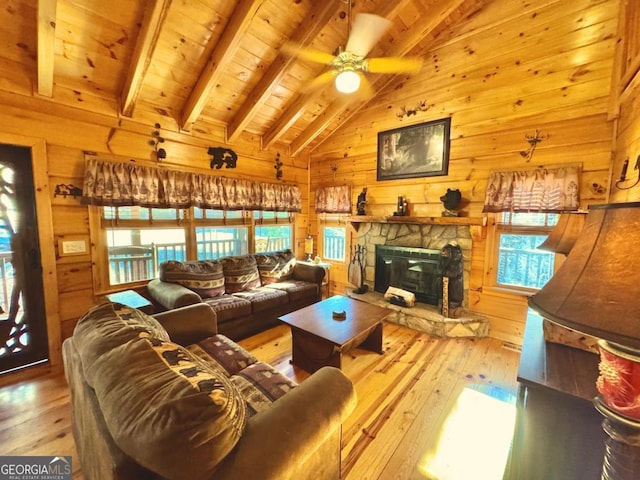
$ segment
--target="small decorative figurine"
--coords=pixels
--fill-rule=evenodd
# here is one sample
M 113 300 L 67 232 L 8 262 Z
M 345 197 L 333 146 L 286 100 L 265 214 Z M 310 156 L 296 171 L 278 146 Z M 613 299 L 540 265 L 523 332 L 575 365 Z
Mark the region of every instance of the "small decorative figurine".
M 362 191 L 358 196 L 357 201 L 357 215 L 366 215 L 365 211 L 366 201 L 366 195 L 367 189 L 365 186 Z
M 209 147 L 207 153 L 212 156 L 210 163 L 210 168 L 213 169 L 213 168 L 220 169 L 224 163 L 226 164 L 226 168 L 236 168 L 237 160 L 237 154 L 232 150 L 227 148 L 221 147 Z
M 456 217 L 460 214 L 456 211 L 462 199 L 460 190 L 458 189 L 452 190 L 447 188 L 447 193 L 440 197 L 440 199 L 443 203 L 445 209 L 442 213 L 442 216 L 447 217 Z

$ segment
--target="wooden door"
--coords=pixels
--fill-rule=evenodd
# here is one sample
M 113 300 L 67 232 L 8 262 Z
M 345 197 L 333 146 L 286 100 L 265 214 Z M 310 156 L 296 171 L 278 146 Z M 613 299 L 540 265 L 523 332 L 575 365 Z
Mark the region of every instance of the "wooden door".
M 0 145 L 0 359 L 0 374 L 13 370 L 40 363 L 48 359 L 48 348 L 43 285 L 31 153 L 30 148 L 7 145 Z

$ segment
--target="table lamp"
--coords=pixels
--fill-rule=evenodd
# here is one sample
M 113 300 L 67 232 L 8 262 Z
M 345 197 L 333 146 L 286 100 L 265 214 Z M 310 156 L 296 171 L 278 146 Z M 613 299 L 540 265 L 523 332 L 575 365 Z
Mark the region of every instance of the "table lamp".
M 310 233 L 309 233 L 305 239 L 304 244 L 304 252 L 306 256 L 305 259 L 306 261 L 310 261 L 312 260 L 313 252 L 313 238 Z
M 563 264 L 545 286 L 529 299 L 529 305 L 547 319 L 565 327 L 600 338 L 600 375 L 596 383 L 599 394 L 594 400 L 595 407 L 604 416 L 603 429 L 606 435 L 602 480 L 626 480 L 637 479 L 640 472 L 640 255 L 635 251 L 640 249 L 640 202 L 630 203 L 617 203 L 590 206 L 581 232 Z
M 583 210 L 570 213 L 564 213 L 560 215 L 557 223 L 545 241 L 536 248 L 560 254 L 567 255 L 573 246 L 583 227 L 586 214 Z

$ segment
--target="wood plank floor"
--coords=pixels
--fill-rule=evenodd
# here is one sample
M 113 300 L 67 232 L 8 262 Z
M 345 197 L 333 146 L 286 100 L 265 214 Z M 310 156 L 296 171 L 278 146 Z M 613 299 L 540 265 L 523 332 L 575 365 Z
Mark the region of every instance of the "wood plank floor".
M 444 429 L 454 412 L 459 413 L 463 392 L 471 390 L 511 405 L 516 392 L 516 378 L 519 353 L 503 347 L 500 341 L 493 339 L 440 339 L 386 322 L 384 329 L 384 355 L 356 349 L 343 356 L 343 371 L 355 384 L 359 404 L 343 426 L 343 478 L 350 480 L 379 479 L 413 479 L 436 478 L 424 462 L 440 454 L 438 446 L 447 437 L 461 442 L 472 434 L 483 435 L 481 443 L 491 444 L 492 428 L 480 427 L 489 431 L 474 432 L 475 422 L 466 420 L 464 431 L 443 433 Z M 68 390 L 63 375 L 52 375 L 45 378 L 36 378 L 0 388 L 0 455 L 69 455 L 77 459 L 71 428 Z M 260 359 L 271 364 L 286 375 L 299 382 L 308 377 L 308 373 L 290 364 L 291 336 L 287 326 L 280 326 L 239 342 Z M 468 461 L 470 452 L 458 451 L 455 459 L 439 459 L 439 463 Z M 487 414 L 481 404 L 475 401 L 472 414 L 481 421 Z M 73 461 L 74 479 L 83 479 L 78 461 Z M 440 475 L 441 480 L 456 480 L 455 473 Z

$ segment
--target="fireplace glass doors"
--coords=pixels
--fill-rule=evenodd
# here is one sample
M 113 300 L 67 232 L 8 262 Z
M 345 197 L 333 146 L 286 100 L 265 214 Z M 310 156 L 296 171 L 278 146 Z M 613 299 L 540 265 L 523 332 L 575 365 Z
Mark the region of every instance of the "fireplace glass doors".
M 375 281 L 374 290 L 383 294 L 389 286 L 400 288 L 415 293 L 417 301 L 437 305 L 442 292 L 441 251 L 437 250 L 417 248 L 376 245 Z

